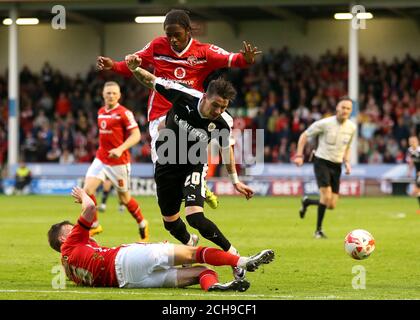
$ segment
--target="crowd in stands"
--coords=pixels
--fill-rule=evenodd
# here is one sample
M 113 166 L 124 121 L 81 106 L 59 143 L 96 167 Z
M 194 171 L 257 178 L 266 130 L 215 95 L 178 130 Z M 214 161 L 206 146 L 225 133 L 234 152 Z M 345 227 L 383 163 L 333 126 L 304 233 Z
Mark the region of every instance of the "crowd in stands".
M 223 74 L 233 82 L 238 91 L 237 99 L 231 104 L 231 112 L 236 115 L 234 124 L 236 128 L 263 128 L 265 141 L 264 156 L 266 162 L 288 163 L 294 155 L 299 135 L 314 121 L 334 113 L 337 100 L 347 94 L 348 58 L 342 48 L 334 52 L 328 51 L 317 59 L 302 55 L 294 55 L 286 47 L 279 50 L 271 50 L 263 55 L 256 64 L 247 69 L 230 69 Z M 111 72 L 97 72 L 93 67 L 87 74 L 69 77 L 46 63 L 39 74 L 25 66 L 20 73 L 20 151 L 25 162 L 55 162 L 60 163 L 91 162 L 95 155 L 98 141 L 96 119 L 97 110 L 102 106 L 102 89 L 105 81 L 114 80 L 121 84 L 122 94 L 121 103 L 133 111 L 141 129 L 142 136 L 140 144 L 131 149 L 133 162 L 150 162 L 150 137 L 148 133 L 147 110 L 148 91 L 138 84 L 134 78 L 123 78 Z M 420 58 L 408 55 L 401 59 L 396 59 L 387 63 L 374 58 L 360 60 L 360 66 L 358 156 L 360 163 L 404 163 L 408 136 L 418 133 L 420 128 Z M 8 114 L 7 95 L 7 76 L 5 72 L 0 78 L 0 164 L 6 163 Z

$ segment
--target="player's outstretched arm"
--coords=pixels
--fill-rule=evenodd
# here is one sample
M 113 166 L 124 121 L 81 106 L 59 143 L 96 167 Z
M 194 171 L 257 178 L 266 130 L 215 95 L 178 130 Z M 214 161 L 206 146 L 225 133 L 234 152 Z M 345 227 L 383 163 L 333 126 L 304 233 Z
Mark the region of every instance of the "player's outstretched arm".
M 233 148 L 231 145 L 230 147 L 223 150 L 222 148 L 222 158 L 232 183 L 237 191 L 245 196 L 247 200 L 251 198 L 254 194 L 254 192 L 252 188 L 241 182 L 239 180 L 236 170 L 234 153 Z
M 112 59 L 108 57 L 100 56 L 98 56 L 96 62 L 96 68 L 101 71 L 104 70 L 108 70 L 112 69 L 114 63 Z
M 132 54 L 126 56 L 125 59 L 127 66 L 139 82 L 150 89 L 154 89 L 154 82 L 156 78 L 155 76 L 146 70 L 141 68 L 140 66 L 142 60 L 136 55 Z
M 248 64 L 252 64 L 255 63 L 255 57 L 260 54 L 263 52 L 261 51 L 259 51 L 257 47 L 252 47 L 252 45 L 251 44 L 246 42 L 247 41 L 243 41 L 243 50 L 240 50 L 246 61 Z
M 87 222 L 91 222 L 94 220 L 94 216 L 96 211 L 96 207 L 94 202 L 87 194 L 84 190 L 79 187 L 74 187 L 71 194 L 73 197 L 76 203 L 80 203 L 82 206 L 82 211 L 81 215 Z

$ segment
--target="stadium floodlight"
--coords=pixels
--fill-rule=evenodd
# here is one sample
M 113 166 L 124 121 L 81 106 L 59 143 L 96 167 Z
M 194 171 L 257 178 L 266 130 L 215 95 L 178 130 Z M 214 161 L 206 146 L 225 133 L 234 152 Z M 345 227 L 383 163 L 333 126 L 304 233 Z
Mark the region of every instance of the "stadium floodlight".
M 368 12 L 360 12 L 362 13 L 357 13 L 356 18 L 359 19 L 371 19 L 373 18 L 373 14 Z
M 19 18 L 16 20 L 16 24 L 19 25 L 35 25 L 39 24 L 39 19 L 37 18 Z M 3 24 L 6 25 L 11 25 L 13 21 L 9 18 L 7 18 L 3 20 Z
M 350 13 L 338 13 L 334 14 L 334 19 L 339 20 L 351 20 L 353 17 L 354 16 Z
M 135 22 L 138 23 L 163 23 L 165 19 L 165 16 L 139 16 L 135 18 Z
M 351 13 L 338 13 L 334 14 L 334 19 L 339 20 L 349 20 L 353 19 L 353 14 Z M 365 13 L 358 13 L 356 14 L 356 18 L 361 20 L 366 19 L 371 19 L 373 18 L 373 14 L 368 12 L 363 12 Z

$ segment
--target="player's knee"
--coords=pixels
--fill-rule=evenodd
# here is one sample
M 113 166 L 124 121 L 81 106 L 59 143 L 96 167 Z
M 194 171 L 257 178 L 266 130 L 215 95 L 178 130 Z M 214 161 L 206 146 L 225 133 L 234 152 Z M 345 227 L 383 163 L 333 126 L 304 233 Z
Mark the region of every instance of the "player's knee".
M 332 203 L 332 197 L 327 195 L 328 196 L 325 196 L 323 200 L 325 201 L 322 201 L 327 207 L 329 209 Z
M 186 216 L 187 221 L 190 226 L 194 228 L 199 230 L 203 228 L 204 227 L 206 223 L 205 223 L 207 219 L 204 216 L 203 212 L 197 212 L 199 213 L 194 213 Z
M 335 209 L 336 205 L 335 203 L 331 202 L 327 205 L 327 207 L 330 211 L 331 210 Z
M 130 202 L 132 198 L 133 199 L 130 194 L 120 193 L 118 195 L 120 202 L 121 203 L 126 206 L 127 206 L 129 202 Z
M 120 197 L 119 199 L 121 204 L 124 204 L 122 205 L 127 206 L 129 202 L 131 199 L 123 198 L 125 197 Z
M 181 218 L 177 217 L 179 218 L 173 221 L 167 221 L 163 220 L 165 229 L 171 233 L 172 234 L 176 233 L 178 229 L 182 228 L 183 223 L 181 219 Z

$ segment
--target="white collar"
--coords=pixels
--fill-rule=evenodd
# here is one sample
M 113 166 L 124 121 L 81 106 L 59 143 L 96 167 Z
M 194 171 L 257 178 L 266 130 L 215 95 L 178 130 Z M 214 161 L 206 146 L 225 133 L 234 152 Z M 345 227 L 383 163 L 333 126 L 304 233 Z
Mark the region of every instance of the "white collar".
M 180 57 L 188 51 L 193 41 L 193 38 L 191 37 L 189 42 L 184 50 L 181 52 L 180 53 L 176 51 L 171 47 L 173 46 L 170 46 L 171 50 L 179 57 Z
M 108 109 L 106 105 L 105 107 L 105 112 L 107 112 L 107 113 L 114 110 L 120 106 L 120 105 L 118 102 L 115 106 L 109 109 Z

